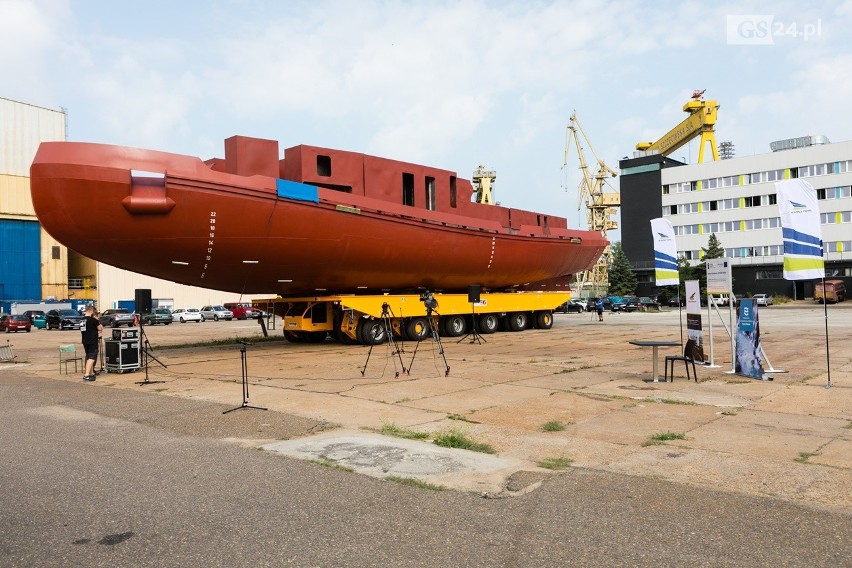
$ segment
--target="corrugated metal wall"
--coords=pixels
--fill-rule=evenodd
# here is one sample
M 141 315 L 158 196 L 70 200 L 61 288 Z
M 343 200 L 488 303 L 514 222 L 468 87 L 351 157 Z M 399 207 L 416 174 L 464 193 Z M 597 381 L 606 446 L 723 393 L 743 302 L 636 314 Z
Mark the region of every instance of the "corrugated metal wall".
M 44 141 L 60 141 L 65 139 L 65 113 L 7 99 L 0 97 L 0 173 L 10 175 L 28 177 L 31 164 L 40 143 Z
M 38 222 L 0 219 L 0 300 L 12 300 L 41 299 L 40 256 L 40 228 Z
M 65 113 L 7 99 L 0 97 L 0 227 L 0 297 L 16 300 L 29 300 L 53 297 L 64 298 L 68 295 L 67 249 L 39 228 L 33 207 L 29 183 L 30 165 L 41 141 L 60 141 L 65 139 Z

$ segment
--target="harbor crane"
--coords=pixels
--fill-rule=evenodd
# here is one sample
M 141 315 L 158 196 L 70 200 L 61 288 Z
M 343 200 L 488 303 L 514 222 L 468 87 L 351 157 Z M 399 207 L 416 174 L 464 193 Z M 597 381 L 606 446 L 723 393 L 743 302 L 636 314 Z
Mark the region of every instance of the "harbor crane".
M 487 170 L 482 164 L 473 172 L 472 181 L 476 189 L 475 203 L 494 205 L 492 194 L 493 185 L 496 180 L 496 171 L 492 170 Z
M 608 230 L 618 229 L 618 222 L 610 218 L 617 213 L 620 205 L 620 193 L 610 185 L 606 178 L 618 176 L 616 172 L 598 157 L 575 112 L 571 116 L 566 129 L 566 139 L 563 168 L 567 168 L 571 146 L 576 147 L 581 175 L 579 186 L 579 195 L 578 210 L 584 203 L 587 211 L 588 230 L 600 232 L 606 239 Z M 580 292 L 590 282 L 595 295 L 599 293 L 606 294 L 609 286 L 608 269 L 612 259 L 611 247 L 608 245 L 594 266 L 580 275 Z M 590 150 L 596 161 L 595 171 L 590 170 L 584 152 L 584 145 Z
M 701 139 L 698 158 L 698 163 L 702 163 L 704 159 L 705 146 L 709 142 L 714 162 L 720 160 L 715 137 L 715 126 L 719 104 L 714 100 L 703 101 L 704 90 L 694 90 L 690 101 L 684 104 L 683 109 L 689 116 L 655 142 L 639 142 L 635 149 L 649 153 L 657 153 L 665 156 L 670 154 L 700 135 Z

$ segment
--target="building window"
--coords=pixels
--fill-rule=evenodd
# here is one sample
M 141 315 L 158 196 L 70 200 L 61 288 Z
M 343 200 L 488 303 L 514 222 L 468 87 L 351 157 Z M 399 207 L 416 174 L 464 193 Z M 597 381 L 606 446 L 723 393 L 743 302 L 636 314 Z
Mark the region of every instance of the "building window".
M 414 206 L 414 175 L 410 173 L 403 173 L 402 176 L 402 198 L 403 205 Z
M 456 177 L 451 175 L 450 180 L 450 208 L 457 208 L 457 192 Z
M 778 270 L 758 270 L 755 277 L 757 280 L 780 279 L 782 278 L 782 271 Z
M 61 257 L 60 251 L 60 247 L 58 246 L 53 246 L 51 247 L 52 251 L 52 259 L 55 260 L 59 260 Z
M 433 211 L 436 210 L 436 196 L 435 179 L 434 177 L 426 176 L 425 181 L 425 194 L 427 210 L 428 209 Z
M 317 175 L 325 177 L 329 177 L 332 175 L 331 160 L 330 156 L 321 155 L 317 155 L 316 161 L 317 165 Z

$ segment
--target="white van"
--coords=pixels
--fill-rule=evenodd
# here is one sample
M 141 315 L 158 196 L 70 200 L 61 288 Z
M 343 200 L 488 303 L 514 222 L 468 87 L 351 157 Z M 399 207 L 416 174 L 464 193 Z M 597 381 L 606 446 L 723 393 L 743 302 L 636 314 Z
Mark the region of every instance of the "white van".
M 713 301 L 716 305 L 721 306 L 729 306 L 729 295 L 724 294 L 722 295 L 711 295 Z

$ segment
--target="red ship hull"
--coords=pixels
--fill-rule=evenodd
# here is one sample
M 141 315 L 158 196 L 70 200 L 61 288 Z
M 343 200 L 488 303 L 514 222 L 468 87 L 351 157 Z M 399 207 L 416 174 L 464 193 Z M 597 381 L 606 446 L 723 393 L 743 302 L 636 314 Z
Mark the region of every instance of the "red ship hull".
M 451 176 L 454 192 L 461 188 L 462 214 L 402 205 L 371 196 L 377 192 L 349 183 L 344 191 L 311 185 L 304 175 L 292 174 L 294 159 L 278 160 L 275 142 L 275 164 L 247 152 L 206 163 L 194 157 L 98 144 L 55 142 L 42 144 L 31 167 L 32 202 L 41 224 L 55 239 L 81 254 L 116 267 L 188 285 L 239 293 L 286 295 L 394 291 L 424 289 L 461 292 L 474 283 L 495 291 L 513 288 L 552 289 L 556 283 L 563 287 L 565 278 L 594 264 L 608 242 L 598 233 L 563 228 L 564 218 L 546 218 L 543 226 L 499 222 L 500 207 L 464 202 L 470 184 Z M 342 164 L 359 156 L 365 180 L 371 157 L 325 150 Z M 235 137 L 237 143 L 249 148 L 254 139 Z M 472 217 L 468 211 L 486 211 L 489 218 Z M 515 219 L 527 219 L 534 215 L 515 211 Z M 303 154 L 312 148 L 296 147 Z

